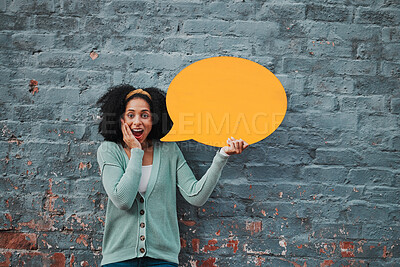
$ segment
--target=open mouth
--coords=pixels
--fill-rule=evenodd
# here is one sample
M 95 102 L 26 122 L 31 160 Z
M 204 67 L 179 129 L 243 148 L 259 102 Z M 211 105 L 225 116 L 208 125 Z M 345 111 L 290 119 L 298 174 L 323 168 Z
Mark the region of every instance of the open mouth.
M 143 134 L 144 130 L 140 129 L 133 129 L 132 132 L 136 139 L 140 139 L 140 138 Z

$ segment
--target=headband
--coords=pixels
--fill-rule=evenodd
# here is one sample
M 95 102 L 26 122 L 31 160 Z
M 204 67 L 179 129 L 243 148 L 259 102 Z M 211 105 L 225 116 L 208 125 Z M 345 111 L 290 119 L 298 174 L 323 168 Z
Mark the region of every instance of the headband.
M 134 90 L 129 93 L 128 94 L 125 99 L 126 100 L 128 99 L 135 94 L 140 94 L 148 96 L 150 99 L 151 101 L 152 99 L 149 93 L 145 91 L 142 89 L 137 89 L 135 90 Z

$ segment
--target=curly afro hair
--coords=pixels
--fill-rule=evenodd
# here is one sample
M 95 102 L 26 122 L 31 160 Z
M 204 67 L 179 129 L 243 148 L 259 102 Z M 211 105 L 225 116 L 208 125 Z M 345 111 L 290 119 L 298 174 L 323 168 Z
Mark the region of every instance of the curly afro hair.
M 100 111 L 102 119 L 99 125 L 99 133 L 103 136 L 106 141 L 111 141 L 117 143 L 123 144 L 123 135 L 121 129 L 121 124 L 120 119 L 125 111 L 127 103 L 134 98 L 142 98 L 149 104 L 152 115 L 152 128 L 147 138 L 154 140 L 158 140 L 165 136 L 172 127 L 172 121 L 169 116 L 166 107 L 165 93 L 159 89 L 153 87 L 142 89 L 151 95 L 151 100 L 146 94 L 135 94 L 125 100 L 126 96 L 132 91 L 136 89 L 135 87 L 125 84 L 110 87 L 108 90 L 97 102 L 100 107 Z

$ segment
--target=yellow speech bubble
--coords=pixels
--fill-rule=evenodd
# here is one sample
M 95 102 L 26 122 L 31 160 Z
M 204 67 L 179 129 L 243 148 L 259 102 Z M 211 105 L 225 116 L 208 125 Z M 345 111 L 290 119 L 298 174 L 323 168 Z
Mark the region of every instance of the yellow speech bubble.
M 213 57 L 198 61 L 185 68 L 175 76 L 168 89 L 166 99 L 167 109 L 174 124 L 170 132 L 160 141 L 180 141 L 192 139 L 204 144 L 219 147 L 225 146 L 228 138 L 232 136 L 237 139 L 241 138 L 251 145 L 265 138 L 276 130 L 283 120 L 286 112 L 287 104 L 286 94 L 282 85 L 275 75 L 263 66 L 249 60 L 235 57 Z

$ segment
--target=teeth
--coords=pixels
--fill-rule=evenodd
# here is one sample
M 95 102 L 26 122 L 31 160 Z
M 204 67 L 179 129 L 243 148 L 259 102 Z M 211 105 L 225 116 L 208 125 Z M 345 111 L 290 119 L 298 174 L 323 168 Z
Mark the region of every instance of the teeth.
M 140 132 L 144 130 L 139 130 L 133 129 L 134 132 Z

